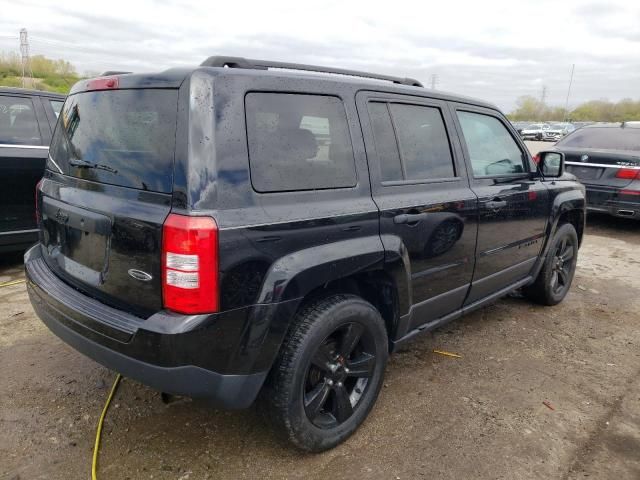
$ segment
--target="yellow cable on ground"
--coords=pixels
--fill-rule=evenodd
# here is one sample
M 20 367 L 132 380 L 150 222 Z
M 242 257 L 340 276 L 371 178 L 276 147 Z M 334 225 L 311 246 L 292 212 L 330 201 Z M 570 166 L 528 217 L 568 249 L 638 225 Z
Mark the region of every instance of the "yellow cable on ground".
M 3 283 L 0 283 L 0 288 L 10 286 L 19 284 L 25 282 L 25 279 L 21 279 L 23 280 L 16 280 Z
M 109 406 L 112 399 L 122 377 L 119 373 L 117 375 L 105 404 L 98 422 L 95 441 L 93 455 L 91 472 L 91 476 L 92 480 L 97 480 L 97 461 L 100 443 L 102 428 L 105 417 Z

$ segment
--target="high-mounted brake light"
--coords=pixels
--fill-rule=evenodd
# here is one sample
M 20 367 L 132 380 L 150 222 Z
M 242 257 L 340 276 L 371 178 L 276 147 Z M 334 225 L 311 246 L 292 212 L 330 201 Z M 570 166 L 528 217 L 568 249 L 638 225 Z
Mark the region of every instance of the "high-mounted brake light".
M 85 89 L 89 91 L 102 90 L 113 89 L 117 89 L 119 85 L 118 77 L 102 77 L 89 80 L 86 84 Z
M 638 178 L 640 178 L 640 169 L 626 168 L 619 168 L 616 174 L 616 177 L 622 179 L 627 179 L 632 180 Z
M 164 222 L 162 244 L 162 286 L 164 307 L 177 312 L 188 314 L 195 314 L 216 312 L 219 308 L 218 279 L 218 226 L 212 217 L 198 217 L 170 214 Z

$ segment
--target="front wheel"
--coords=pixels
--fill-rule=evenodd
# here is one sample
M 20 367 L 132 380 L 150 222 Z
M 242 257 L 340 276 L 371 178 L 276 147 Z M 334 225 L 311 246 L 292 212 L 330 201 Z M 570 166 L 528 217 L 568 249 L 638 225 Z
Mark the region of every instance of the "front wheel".
M 318 452 L 334 447 L 350 436 L 364 420 L 375 403 L 381 386 L 388 353 L 387 335 L 384 322 L 379 313 L 371 304 L 354 295 L 337 294 L 317 301 L 303 308 L 297 316 L 285 340 L 262 395 L 268 417 L 276 430 L 302 450 Z
M 542 268 L 533 284 L 528 286 L 523 289 L 526 296 L 535 301 L 544 305 L 555 305 L 561 302 L 569 291 L 576 269 L 578 249 L 578 240 L 575 228 L 570 224 L 564 224 L 559 227 L 554 236 Z

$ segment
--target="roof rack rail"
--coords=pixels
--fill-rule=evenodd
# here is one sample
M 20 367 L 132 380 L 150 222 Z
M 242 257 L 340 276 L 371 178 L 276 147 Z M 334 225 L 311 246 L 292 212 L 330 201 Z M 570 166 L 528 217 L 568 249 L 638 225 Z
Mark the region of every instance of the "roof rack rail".
M 264 70 L 272 68 L 307 71 L 336 74 L 350 76 L 382 80 L 404 85 L 423 87 L 422 83 L 415 79 L 398 77 L 345 69 L 293 63 L 263 60 L 249 59 L 241 57 L 221 56 L 212 56 L 203 61 L 201 66 L 208 67 L 221 67 Z
M 106 71 L 100 74 L 100 76 L 121 75 L 119 74 L 129 74 L 133 72 L 121 71 Z

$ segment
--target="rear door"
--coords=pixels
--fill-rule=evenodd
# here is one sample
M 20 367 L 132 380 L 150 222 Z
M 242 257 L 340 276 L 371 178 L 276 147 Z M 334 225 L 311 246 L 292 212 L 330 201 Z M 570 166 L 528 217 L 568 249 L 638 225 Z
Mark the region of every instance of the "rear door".
M 177 113 L 177 89 L 125 89 L 83 92 L 69 96 L 63 107 L 53 140 L 40 202 L 41 221 L 41 238 L 46 262 L 53 271 L 77 288 L 115 307 L 131 309 L 142 316 L 162 309 L 161 282 L 161 241 L 162 225 L 170 210 Z
M 531 171 L 533 166 L 526 148 L 509 127 L 506 119 L 493 110 L 458 104 L 454 106 L 454 113 L 461 136 L 471 179 L 471 187 L 479 199 L 479 222 L 476 252 L 476 263 L 472 287 L 465 304 L 472 303 L 513 284 L 527 276 L 542 248 L 549 211 L 549 196 L 547 188 L 541 181 L 532 179 Z
M 398 331 L 399 336 L 421 325 L 435 320 L 460 308 L 467 294 L 472 276 L 477 229 L 477 197 L 470 189 L 459 146 L 456 140 L 450 114 L 444 102 L 425 98 L 369 92 L 360 92 L 357 100 L 369 161 L 373 197 L 381 213 L 380 224 L 381 236 L 387 250 L 393 251 L 398 238 L 406 250 L 410 261 L 412 312 L 410 323 L 403 326 L 404 331 Z
M 4 244 L 2 237 L 8 237 L 10 233 L 13 239 L 22 234 L 35 234 L 36 228 L 34 194 L 36 185 L 43 173 L 51 133 L 39 98 L 35 97 L 0 94 L 0 247 Z

